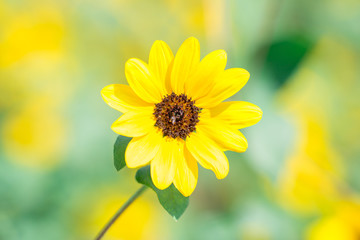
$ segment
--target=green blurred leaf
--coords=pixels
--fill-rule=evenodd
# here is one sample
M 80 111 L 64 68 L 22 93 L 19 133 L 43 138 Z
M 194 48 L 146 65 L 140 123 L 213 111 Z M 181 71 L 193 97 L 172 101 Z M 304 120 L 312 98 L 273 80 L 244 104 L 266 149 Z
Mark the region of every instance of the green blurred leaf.
M 145 185 L 153 189 L 156 193 L 158 197 L 160 203 L 169 214 L 177 220 L 179 219 L 186 209 L 189 203 L 189 197 L 185 197 L 177 190 L 173 184 L 164 190 L 160 190 L 155 187 L 152 181 L 150 174 L 150 165 L 145 167 L 141 168 L 137 171 L 136 176 L 136 180 L 140 183 Z
M 277 87 L 281 87 L 286 81 L 298 66 L 312 47 L 312 43 L 308 40 L 303 37 L 293 36 L 289 36 L 285 38 L 270 44 L 265 62 L 267 68 L 274 77 L 277 85 Z
M 132 138 L 127 137 L 119 135 L 116 140 L 116 141 L 114 145 L 114 165 L 117 171 L 119 171 L 124 167 L 126 166 L 125 159 L 125 151 L 128 144 Z

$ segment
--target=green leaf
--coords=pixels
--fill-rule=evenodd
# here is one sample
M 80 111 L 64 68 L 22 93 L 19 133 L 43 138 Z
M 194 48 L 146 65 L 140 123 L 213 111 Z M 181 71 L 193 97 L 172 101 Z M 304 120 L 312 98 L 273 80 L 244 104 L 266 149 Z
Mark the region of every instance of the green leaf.
M 177 190 L 173 184 L 164 190 L 160 190 L 154 186 L 150 174 L 150 166 L 145 166 L 147 167 L 140 168 L 137 172 L 135 177 L 138 182 L 147 186 L 153 189 L 156 193 L 158 197 L 160 203 L 164 208 L 175 220 L 179 219 L 186 209 L 189 203 L 189 197 L 185 197 Z
M 115 144 L 114 145 L 114 165 L 117 171 L 119 171 L 124 167 L 126 166 L 125 159 L 125 151 L 127 146 L 131 139 L 131 138 L 119 135 L 116 140 Z
M 306 38 L 302 36 L 288 36 L 284 38 L 271 43 L 269 46 L 267 56 L 266 55 L 265 65 L 273 77 L 277 87 L 281 87 L 294 72 L 306 56 L 306 55 L 311 49 L 313 45 L 311 41 Z

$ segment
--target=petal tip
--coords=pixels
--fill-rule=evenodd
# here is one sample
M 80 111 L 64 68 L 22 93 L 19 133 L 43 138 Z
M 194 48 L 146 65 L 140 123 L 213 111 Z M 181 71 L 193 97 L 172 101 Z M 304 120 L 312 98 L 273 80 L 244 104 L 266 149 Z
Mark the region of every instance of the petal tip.
M 182 184 L 179 185 L 176 181 L 174 181 L 174 185 L 179 192 L 185 197 L 189 197 L 194 191 L 196 187 L 196 184 L 192 186 L 188 187 L 186 187 Z
M 246 140 L 246 144 L 241 151 L 242 152 L 246 152 L 248 148 L 248 144 Z
M 125 64 L 125 70 L 127 67 L 131 67 L 135 65 L 135 66 L 142 62 L 140 59 L 136 58 L 131 58 L 127 60 Z
M 254 112 L 258 113 L 256 114 L 258 115 L 254 118 L 258 121 L 257 122 L 261 120 L 263 115 L 263 112 L 261 108 L 256 105 L 254 105 Z
M 116 120 L 113 124 L 112 122 L 111 129 L 111 130 L 120 135 L 124 135 L 123 134 L 120 130 L 119 132 L 117 121 Z
M 183 45 L 185 45 L 189 47 L 191 46 L 191 47 L 195 49 L 199 49 L 200 48 L 200 44 L 198 39 L 194 37 L 190 37 L 186 39 L 183 43 Z
M 184 41 L 193 41 L 198 42 L 198 39 L 196 37 L 192 36 L 188 38 Z
M 162 40 L 155 40 L 153 44 L 153 47 L 155 45 L 159 45 L 166 44 L 166 42 Z
M 181 194 L 185 197 L 188 197 L 192 194 L 194 190 L 185 190 L 185 191 L 182 189 L 178 189 Z
M 229 171 L 228 171 L 224 173 L 219 174 L 221 173 L 215 173 L 217 179 L 222 180 L 223 179 L 228 175 Z
M 162 46 L 166 45 L 167 47 L 167 44 L 162 40 L 155 40 L 153 44 L 152 45 L 151 51 L 155 51 L 155 49 L 159 49 L 160 48 L 161 50 Z
M 156 185 L 154 186 L 160 190 L 163 190 L 167 188 L 172 184 L 170 183 L 171 184 L 161 182 L 156 180 L 152 177 L 151 176 L 154 185 Z
M 107 90 L 105 88 L 107 87 L 103 88 L 100 92 L 100 94 L 105 102 L 107 103 L 106 98 L 106 94 Z
M 100 92 L 100 93 L 103 97 L 107 95 L 106 94 L 108 91 L 113 89 L 113 84 L 109 84 L 111 85 L 108 85 L 102 88 Z
M 116 133 L 119 134 L 120 134 L 118 130 L 117 132 L 117 129 L 115 125 L 115 124 L 114 122 L 111 126 L 111 130 Z
M 130 168 L 135 168 L 138 166 L 133 165 L 131 161 L 129 160 L 130 158 L 128 148 L 128 146 L 125 151 L 125 162 L 127 167 Z
M 258 107 L 259 111 L 259 119 L 262 119 L 263 113 L 263 111 L 259 108 Z
M 246 77 L 246 81 L 249 80 L 250 76 L 249 70 L 248 72 L 246 69 L 241 68 L 242 74 L 245 79 Z
M 225 59 L 227 59 L 227 54 L 225 50 L 221 49 L 220 49 L 216 51 L 218 55 Z

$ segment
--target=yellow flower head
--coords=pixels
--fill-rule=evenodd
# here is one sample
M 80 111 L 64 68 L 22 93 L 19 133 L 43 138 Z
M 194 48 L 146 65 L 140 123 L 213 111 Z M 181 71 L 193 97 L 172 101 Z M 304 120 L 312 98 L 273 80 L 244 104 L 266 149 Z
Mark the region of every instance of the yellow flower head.
M 246 102 L 221 102 L 240 90 L 246 83 L 250 75 L 246 70 L 239 68 L 225 69 L 227 58 L 226 52 L 222 50 L 213 51 L 200 61 L 200 48 L 198 40 L 191 36 L 182 44 L 175 57 L 166 43 L 162 41 L 156 41 L 151 48 L 148 64 L 138 59 L 133 58 L 127 61 L 125 68 L 126 77 L 130 86 L 119 84 L 113 84 L 105 87 L 101 93 L 106 103 L 124 114 L 112 124 L 113 131 L 121 135 L 133 138 L 128 145 L 125 154 L 125 160 L 128 167 L 133 168 L 141 167 L 150 163 L 151 177 L 155 186 L 160 189 L 165 189 L 173 183 L 178 190 L 185 196 L 190 196 L 197 184 L 198 172 L 198 163 L 205 168 L 213 171 L 218 179 L 225 178 L 229 171 L 229 163 L 223 151 L 228 150 L 239 152 L 243 152 L 248 148 L 247 140 L 238 129 L 247 127 L 256 123 L 261 119 L 262 111 L 256 105 Z

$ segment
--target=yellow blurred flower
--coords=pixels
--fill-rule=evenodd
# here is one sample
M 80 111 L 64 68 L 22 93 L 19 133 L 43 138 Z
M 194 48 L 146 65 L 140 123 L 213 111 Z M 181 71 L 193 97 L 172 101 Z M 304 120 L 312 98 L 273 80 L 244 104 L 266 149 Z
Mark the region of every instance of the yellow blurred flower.
M 142 198 L 136 200 L 116 221 L 106 233 L 103 239 L 114 240 L 151 240 L 160 239 L 157 237 L 159 219 L 157 218 L 155 213 L 156 209 L 146 198 Z M 119 208 L 127 199 L 128 197 L 108 192 L 105 191 L 97 196 L 105 196 L 98 199 L 94 204 L 97 206 L 90 207 L 91 211 L 84 219 L 85 223 L 81 228 L 83 234 L 91 236 L 95 235 L 96 231 L 102 228 L 116 212 Z M 162 234 L 166 235 L 166 230 Z
M 209 53 L 200 63 L 200 47 L 197 38 L 190 37 L 182 44 L 175 57 L 165 42 L 156 40 L 150 52 L 149 65 L 138 59 L 131 59 L 126 63 L 125 70 L 126 77 L 130 86 L 119 84 L 109 85 L 102 90 L 102 95 L 106 103 L 117 110 L 124 113 L 111 127 L 116 133 L 133 138 L 126 149 L 125 158 L 127 166 L 131 168 L 136 168 L 150 163 L 152 180 L 157 188 L 164 189 L 173 183 L 178 190 L 185 196 L 191 195 L 197 185 L 198 171 L 197 162 L 207 169 L 211 169 L 219 180 L 227 176 L 229 169 L 229 163 L 223 151 L 228 150 L 243 152 L 247 149 L 247 140 L 238 129 L 247 127 L 257 123 L 261 118 L 262 112 L 256 105 L 246 102 L 221 102 L 240 90 L 246 83 L 250 75 L 246 70 L 239 68 L 225 69 L 227 58 L 225 51 L 219 50 Z
M 308 116 L 297 120 L 301 124 L 298 128 L 298 133 L 300 136 L 296 143 L 296 149 L 288 159 L 282 174 L 279 180 L 281 198 L 284 204 L 297 211 L 304 213 L 312 213 L 324 210 L 334 204 L 340 197 L 337 184 L 342 175 L 342 171 L 338 161 L 337 155 L 326 139 L 324 130 L 320 123 Z
M 73 59 L 65 58 L 63 45 L 65 33 L 65 26 L 63 17 L 57 6 L 52 3 L 38 3 L 29 4 L 25 3 L 20 10 L 10 4 L 1 3 L 0 9 L 4 11 L 0 18 L 0 91 L 0 110 L 13 108 L 23 104 L 30 100 L 35 96 L 51 95 L 54 99 L 53 100 L 61 102 L 65 99 L 64 95 L 70 93 L 74 86 L 73 82 L 69 84 L 68 68 Z
M 4 150 L 9 159 L 21 165 L 38 168 L 48 168 L 54 166 L 62 157 L 66 141 L 66 126 L 65 121 L 56 109 L 56 105 L 52 104 L 52 98 L 41 97 L 33 100 L 27 103 L 24 107 L 9 114 L 5 117 L 3 125 L 3 131 L 2 141 L 4 146 Z
M 49 51 L 57 51 L 62 50 L 63 40 L 65 32 L 64 23 L 62 17 L 59 12 L 55 7 L 36 5 L 35 9 L 30 8 L 23 12 L 19 13 L 8 14 L 6 22 L 0 23 L 1 28 L 0 32 L 2 36 L 0 40 L 0 68 L 6 67 L 17 62 L 21 59 L 34 52 Z
M 287 114 L 293 116 L 294 120 L 304 114 L 315 116 L 326 130 L 327 134 L 326 138 L 332 138 L 334 145 L 334 149 L 341 150 L 340 154 L 344 157 L 343 161 L 349 161 L 350 158 L 356 158 L 358 151 L 359 140 L 358 135 L 360 128 L 358 123 L 360 118 L 360 99 L 358 96 L 360 85 L 358 78 L 360 71 L 358 67 L 359 58 L 355 52 L 356 46 L 345 40 L 336 36 L 329 35 L 322 38 L 308 55 L 306 59 L 286 85 L 280 96 L 279 101 L 285 109 Z
M 358 240 L 360 236 L 360 204 L 355 202 L 341 202 L 337 207 L 334 213 L 324 217 L 314 223 L 308 230 L 306 239 L 311 240 Z
M 314 213 L 320 211 L 324 211 L 333 205 L 339 198 L 337 190 L 332 177 L 317 166 L 313 164 L 312 160 L 303 155 L 289 157 L 284 170 L 284 173 L 279 180 L 280 187 L 279 192 L 283 204 L 296 211 L 303 214 Z
M 291 116 L 296 130 L 295 146 L 286 163 L 279 181 L 281 200 L 292 209 L 305 214 L 311 214 L 328 211 L 334 207 L 343 197 L 342 189 L 347 188 L 344 178 L 344 171 L 342 161 L 347 160 L 340 157 L 342 153 L 337 143 L 337 136 L 341 135 L 347 128 L 341 118 L 348 115 L 339 114 L 339 107 L 328 107 L 334 104 L 340 104 L 341 99 L 347 99 L 352 91 L 347 91 L 347 95 L 343 97 L 336 96 L 344 85 L 354 86 L 353 78 L 354 74 L 353 59 L 350 50 L 329 38 L 323 38 L 317 45 L 284 89 L 279 99 L 289 116 Z M 345 62 L 338 63 L 335 56 L 340 56 Z M 341 129 L 334 128 L 340 123 Z M 346 75 L 346 80 L 340 80 Z M 329 57 L 329 53 L 334 55 Z M 343 69 L 347 69 L 346 74 Z M 355 130 L 355 126 L 350 129 Z

